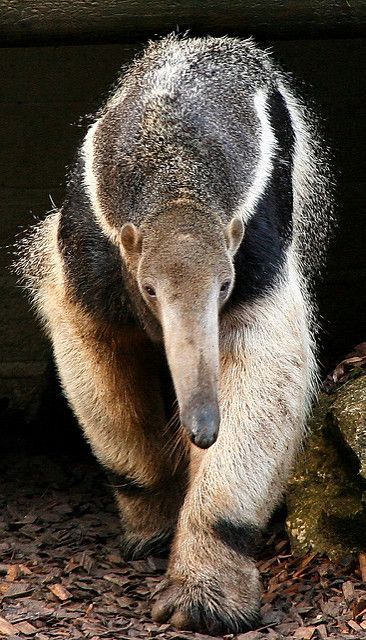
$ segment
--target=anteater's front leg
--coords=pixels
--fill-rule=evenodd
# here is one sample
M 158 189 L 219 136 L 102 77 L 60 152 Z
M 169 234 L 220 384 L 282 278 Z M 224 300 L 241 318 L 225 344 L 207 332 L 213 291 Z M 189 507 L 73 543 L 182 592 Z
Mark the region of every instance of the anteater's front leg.
M 221 373 L 221 423 L 218 441 L 205 452 L 199 452 L 200 457 L 179 520 L 167 574 L 153 608 L 153 617 L 159 621 L 169 621 L 177 627 L 204 630 L 213 633 L 236 632 L 254 625 L 258 617 L 260 598 L 259 576 L 253 560 L 254 550 L 273 510 L 280 498 L 302 434 L 311 355 L 308 349 L 306 327 L 297 308 L 279 309 L 273 317 L 273 325 L 268 327 L 268 316 L 237 330 L 233 326 L 226 332 L 230 339 L 222 344 Z
M 51 327 L 55 355 L 63 387 L 70 403 L 96 456 L 108 472 L 121 514 L 126 554 L 140 555 L 158 549 L 172 533 L 184 495 L 184 462 L 176 449 L 177 458 L 170 456 L 174 435 L 167 433 L 165 415 L 160 376 L 162 357 L 159 352 L 139 329 L 122 327 L 117 331 L 94 325 L 92 320 L 66 308 L 64 314 Z

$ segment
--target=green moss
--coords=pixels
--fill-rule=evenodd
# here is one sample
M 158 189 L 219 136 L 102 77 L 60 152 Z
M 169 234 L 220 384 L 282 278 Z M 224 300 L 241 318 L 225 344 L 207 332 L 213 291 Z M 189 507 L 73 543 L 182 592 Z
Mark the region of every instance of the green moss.
M 357 459 L 361 476 L 366 480 L 366 376 L 362 376 L 355 380 L 350 382 L 343 387 L 337 398 L 330 408 L 328 415 L 330 425 L 334 432 L 334 437 L 339 439 L 343 445 L 348 447 Z
M 366 512 L 363 497 L 365 485 L 358 473 L 358 466 L 353 464 L 349 455 L 334 436 L 334 430 L 329 428 L 329 416 L 342 394 L 351 392 L 343 388 L 337 393 L 330 396 L 322 393 L 310 423 L 311 433 L 304 451 L 300 456 L 289 485 L 288 502 L 288 516 L 287 525 L 294 550 L 303 553 L 310 547 L 316 552 L 325 553 L 332 558 L 336 558 L 366 549 Z M 366 401 L 364 407 L 366 414 Z

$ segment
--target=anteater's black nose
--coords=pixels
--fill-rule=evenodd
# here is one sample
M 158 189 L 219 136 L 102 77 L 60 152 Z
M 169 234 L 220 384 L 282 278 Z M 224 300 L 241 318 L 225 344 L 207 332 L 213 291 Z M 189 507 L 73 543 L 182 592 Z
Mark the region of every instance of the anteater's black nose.
M 192 442 L 197 446 L 203 449 L 207 449 L 216 441 L 218 434 L 220 422 L 220 415 L 218 406 L 214 403 L 211 403 L 204 406 L 190 410 L 183 411 L 181 415 L 181 420 L 183 425 L 187 431 Z

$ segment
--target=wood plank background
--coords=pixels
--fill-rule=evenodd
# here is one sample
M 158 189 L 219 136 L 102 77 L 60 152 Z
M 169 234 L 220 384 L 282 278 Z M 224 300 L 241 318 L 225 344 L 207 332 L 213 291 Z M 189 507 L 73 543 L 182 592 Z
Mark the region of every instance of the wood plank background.
M 0 39 L 5 44 L 63 43 L 137 41 L 178 28 L 182 31 L 190 29 L 193 34 L 216 34 L 233 33 L 247 36 L 254 33 L 257 37 L 268 38 L 276 34 L 276 38 L 354 37 L 366 34 L 366 3 L 362 0 L 228 0 L 184 0 L 84 0 L 0 0 Z

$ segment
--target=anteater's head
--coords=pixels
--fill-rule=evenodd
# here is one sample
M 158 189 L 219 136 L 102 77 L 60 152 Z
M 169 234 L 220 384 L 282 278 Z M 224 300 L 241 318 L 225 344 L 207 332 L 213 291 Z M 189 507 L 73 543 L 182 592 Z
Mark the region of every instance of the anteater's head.
M 121 242 L 123 257 L 144 301 L 161 325 L 166 353 L 178 401 L 181 421 L 192 441 L 201 448 L 208 448 L 217 438 L 220 420 L 218 399 L 219 351 L 219 314 L 232 292 L 234 280 L 233 258 L 243 238 L 243 223 L 236 218 L 225 224 L 215 215 L 182 200 L 174 201 L 156 217 L 139 228 L 129 222 L 122 227 Z

